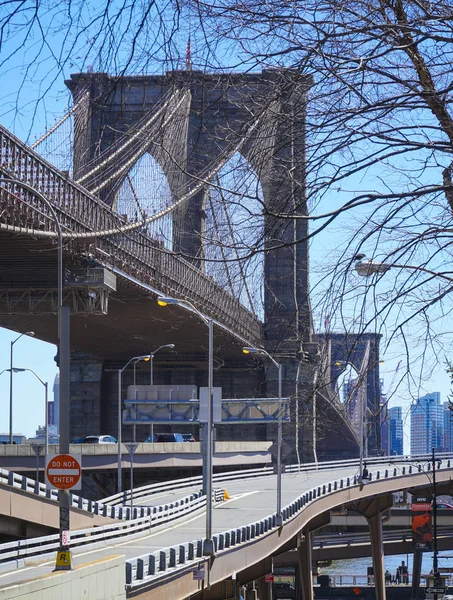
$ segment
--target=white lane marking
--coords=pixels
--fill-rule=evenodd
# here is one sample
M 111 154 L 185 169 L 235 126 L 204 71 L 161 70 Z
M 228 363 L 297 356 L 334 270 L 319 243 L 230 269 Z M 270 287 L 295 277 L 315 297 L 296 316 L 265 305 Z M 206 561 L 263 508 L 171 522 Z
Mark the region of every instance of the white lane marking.
M 229 503 L 257 493 L 259 493 L 258 489 L 253 491 L 247 492 L 233 496 L 228 500 L 223 502 L 218 508 L 222 508 L 224 506 Z

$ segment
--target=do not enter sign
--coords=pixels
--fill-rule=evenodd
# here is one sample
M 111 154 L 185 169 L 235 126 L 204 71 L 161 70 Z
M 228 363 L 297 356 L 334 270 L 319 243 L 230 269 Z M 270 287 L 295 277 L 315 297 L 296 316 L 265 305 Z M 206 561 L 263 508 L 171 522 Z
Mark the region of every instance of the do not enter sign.
M 46 482 L 48 487 L 65 490 L 66 489 L 80 489 L 81 485 L 81 475 L 82 471 L 81 466 L 81 459 L 80 455 L 61 454 L 48 458 L 46 469 Z

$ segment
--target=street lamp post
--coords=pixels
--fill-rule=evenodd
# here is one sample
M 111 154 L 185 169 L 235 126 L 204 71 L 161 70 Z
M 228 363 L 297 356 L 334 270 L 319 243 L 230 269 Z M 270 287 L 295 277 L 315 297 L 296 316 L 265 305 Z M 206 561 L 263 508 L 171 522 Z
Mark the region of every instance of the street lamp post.
M 44 386 L 45 392 L 45 446 L 44 444 L 45 452 L 45 459 L 47 458 L 48 452 L 48 382 L 43 381 L 32 369 L 28 368 L 14 368 L 11 370 L 15 373 L 25 372 L 29 372 L 33 374 L 40 382 Z
M 117 490 L 119 494 L 122 490 L 122 454 L 121 450 L 122 440 L 122 416 L 121 412 L 122 404 L 122 374 L 132 361 L 134 364 L 134 368 L 136 362 L 143 360 L 150 360 L 150 355 L 142 355 L 140 356 L 132 357 L 126 364 L 122 369 L 118 369 L 118 432 L 117 436 L 118 448 L 118 455 L 117 475 L 118 473 Z
M 152 387 L 153 383 L 153 363 L 155 354 L 161 350 L 165 348 L 173 349 L 175 346 L 175 344 L 171 343 L 169 344 L 162 345 L 155 350 L 151 352 L 150 353 L 150 384 Z M 153 442 L 153 435 L 154 437 L 153 428 L 153 423 L 151 423 L 150 426 L 150 441 Z
M 175 305 L 179 305 L 196 313 L 207 326 L 209 338 L 208 347 L 208 396 L 207 417 L 206 452 L 203 458 L 203 490 L 206 496 L 206 530 L 203 551 L 204 556 L 210 556 L 214 554 L 214 543 L 212 537 L 212 484 L 213 470 L 212 466 L 213 460 L 213 396 L 212 392 L 213 384 L 213 319 L 204 315 L 193 304 L 186 300 L 182 300 L 174 298 L 159 297 L 157 301 L 160 306 Z
M 10 387 L 9 410 L 9 443 L 13 445 L 13 348 L 15 343 L 25 335 L 32 337 L 35 335 L 33 331 L 29 331 L 19 335 L 15 340 L 11 341 L 10 350 L 10 367 L 9 371 L 10 375 Z
M 161 350 L 165 348 L 168 348 L 173 349 L 175 346 L 175 344 L 171 343 L 170 344 L 166 344 L 159 347 L 155 350 L 151 352 L 150 353 L 150 385 L 153 385 L 153 362 L 155 354 Z
M 433 476 L 432 487 L 433 491 L 432 496 L 433 529 L 433 568 L 434 584 L 437 588 L 437 583 L 439 579 L 438 558 L 437 528 L 437 500 L 436 477 L 436 462 L 435 449 L 433 446 L 432 451 L 432 470 Z M 434 594 L 434 599 L 437 600 L 438 596 L 437 594 Z
M 277 500 L 276 523 L 277 526 L 281 526 L 283 523 L 281 508 L 282 475 L 282 406 L 282 364 L 278 362 L 265 350 L 261 348 L 248 347 L 244 347 L 242 351 L 246 354 L 262 354 L 268 357 L 278 370 L 278 399 L 279 405 L 277 439 Z
M 2 177 L 0 183 L 10 183 L 18 186 L 30 192 L 42 201 L 48 208 L 54 220 L 57 232 L 57 287 L 58 309 L 58 342 L 60 395 L 59 400 L 60 409 L 59 424 L 59 454 L 69 454 L 69 406 L 70 384 L 70 307 L 63 305 L 63 238 L 61 225 L 54 207 L 50 201 L 40 192 L 25 182 L 9 177 Z M 69 550 L 63 543 L 63 532 L 68 531 L 70 527 L 69 490 L 59 490 L 59 520 L 60 542 L 59 552 Z M 69 560 L 69 567 L 62 567 L 66 570 L 72 566 Z M 57 566 L 56 570 L 62 568 Z
M 1 177 L 1 183 L 10 183 L 18 186 L 30 192 L 46 204 L 54 220 L 57 231 L 57 286 L 58 308 L 58 341 L 60 394 L 59 401 L 60 407 L 59 430 L 60 434 L 59 441 L 59 454 L 69 454 L 69 404 L 70 382 L 70 308 L 63 305 L 63 243 L 62 228 L 55 209 L 51 202 L 40 192 L 26 183 L 9 177 Z M 69 497 L 69 490 L 59 490 L 59 511 L 60 551 L 67 550 L 62 541 L 63 532 L 69 530 L 70 524 Z

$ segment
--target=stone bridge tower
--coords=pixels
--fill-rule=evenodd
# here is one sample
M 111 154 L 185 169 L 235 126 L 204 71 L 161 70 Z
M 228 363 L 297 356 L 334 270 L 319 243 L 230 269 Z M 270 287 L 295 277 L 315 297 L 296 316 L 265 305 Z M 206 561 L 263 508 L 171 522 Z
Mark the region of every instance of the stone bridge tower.
M 247 140 L 239 150 L 258 176 L 262 187 L 264 242 L 264 348 L 283 364 L 284 394 L 294 397 L 295 410 L 305 428 L 309 427 L 309 406 L 313 392 L 313 366 L 301 360 L 308 353 L 316 360 L 316 344 L 311 343 L 312 325 L 308 293 L 308 221 L 299 217 L 307 214 L 305 191 L 305 112 L 307 91 L 311 82 L 296 71 L 275 69 L 260 73 L 206 74 L 194 71 L 175 71 L 162 76 L 137 76 L 113 77 L 103 73 L 75 74 L 67 83 L 75 100 L 86 97 L 75 114 L 74 178 L 85 177 L 83 185 L 94 191 L 102 184 L 99 194 L 106 203 L 114 204 L 116 194 L 126 175 L 121 166 L 139 159 L 132 149 L 118 155 L 116 167 L 105 173 L 102 168 L 90 175 L 93 165 L 100 165 L 107 155 L 114 153 L 119 135 L 133 131 L 146 116 L 157 112 L 163 101 L 170 98 L 168 110 L 162 115 L 158 137 L 141 149 L 142 155 L 147 152 L 158 162 L 166 176 L 174 200 L 178 199 L 191 177 L 199 177 L 227 146 L 247 134 Z M 173 249 L 203 268 L 203 237 L 205 214 L 206 188 L 176 209 L 173 218 Z M 266 366 L 267 392 L 277 395 L 277 374 L 275 368 Z M 300 430 L 300 445 L 303 455 L 307 455 L 311 432 Z M 258 119 L 260 124 L 249 134 L 250 126 Z

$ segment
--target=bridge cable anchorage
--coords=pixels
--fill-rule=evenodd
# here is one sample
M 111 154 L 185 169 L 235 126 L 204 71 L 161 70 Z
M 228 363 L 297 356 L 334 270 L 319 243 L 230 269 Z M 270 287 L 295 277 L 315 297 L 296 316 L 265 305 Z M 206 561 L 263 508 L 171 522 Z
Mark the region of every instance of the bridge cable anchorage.
M 197 183 L 194 186 L 183 194 L 180 198 L 171 205 L 148 217 L 143 221 L 118 226 L 113 228 L 80 233 L 76 232 L 62 232 L 62 238 L 70 240 L 81 240 L 98 238 L 111 236 L 134 231 L 159 219 L 173 212 L 184 203 L 207 187 L 221 168 L 235 153 L 239 151 L 248 140 L 248 138 L 255 130 L 260 122 L 258 117 L 248 128 L 239 141 L 230 144 L 224 152 L 222 158 L 213 166 L 209 166 L 199 175 L 190 174 L 191 179 Z M 2 230 L 32 236 L 44 238 L 56 238 L 58 233 L 51 231 L 45 231 L 11 225 L 0 223 L 0 230 Z M 10 180 L 6 183 L 13 183 L 18 186 L 22 186 L 33 193 L 34 189 L 30 186 L 18 179 Z M 86 195 L 92 195 L 88 190 Z M 0 184 L 5 182 L 0 179 Z

